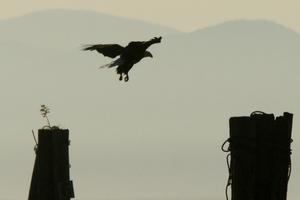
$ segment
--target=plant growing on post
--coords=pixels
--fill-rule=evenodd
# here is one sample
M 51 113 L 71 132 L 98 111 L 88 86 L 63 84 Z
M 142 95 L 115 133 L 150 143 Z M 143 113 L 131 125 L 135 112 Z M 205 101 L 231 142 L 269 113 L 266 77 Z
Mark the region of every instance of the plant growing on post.
M 43 127 L 51 128 L 51 125 L 49 119 L 47 115 L 50 113 L 50 109 L 45 105 L 41 105 L 41 109 L 40 110 L 42 117 L 44 117 L 46 119 L 47 123 L 47 125 Z
M 60 127 L 58 126 L 51 126 L 50 121 L 48 117 L 48 115 L 50 112 L 50 107 L 49 109 L 46 105 L 42 104 L 44 105 L 41 105 L 41 109 L 40 110 L 42 117 L 46 119 L 47 124 L 41 128 L 44 129 L 60 129 Z M 33 130 L 32 129 L 32 133 L 35 143 L 34 151 L 37 152 L 38 146 L 38 142 L 35 136 L 35 134 Z
M 44 117 L 46 119 L 47 125 L 43 126 L 43 128 L 56 129 L 60 129 L 60 127 L 58 126 L 51 126 L 50 121 L 48 117 L 48 115 L 50 112 L 50 108 L 49 108 L 45 105 L 41 105 L 41 109 L 40 110 L 42 117 Z

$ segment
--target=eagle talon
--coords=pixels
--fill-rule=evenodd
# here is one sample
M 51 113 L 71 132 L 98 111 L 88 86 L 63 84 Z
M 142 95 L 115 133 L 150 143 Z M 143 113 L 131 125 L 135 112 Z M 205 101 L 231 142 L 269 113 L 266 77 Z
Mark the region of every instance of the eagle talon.
M 125 82 L 128 82 L 129 80 L 129 76 L 127 74 L 124 79 Z

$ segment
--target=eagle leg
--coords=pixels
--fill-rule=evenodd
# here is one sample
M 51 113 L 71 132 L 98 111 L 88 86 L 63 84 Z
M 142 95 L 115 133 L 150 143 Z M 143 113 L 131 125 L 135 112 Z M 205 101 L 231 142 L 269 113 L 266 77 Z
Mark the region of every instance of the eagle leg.
M 128 74 L 125 74 L 125 76 L 124 81 L 127 82 L 129 81 L 129 77 Z
M 119 79 L 119 81 L 122 81 L 123 79 L 122 73 L 121 72 Z

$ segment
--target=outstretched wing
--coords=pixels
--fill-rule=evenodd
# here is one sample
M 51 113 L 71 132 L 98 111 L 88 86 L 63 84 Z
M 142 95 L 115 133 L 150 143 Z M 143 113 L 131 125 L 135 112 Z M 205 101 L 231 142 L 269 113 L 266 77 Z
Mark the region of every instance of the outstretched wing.
M 125 48 L 120 45 L 116 44 L 99 44 L 95 45 L 88 45 L 82 50 L 88 50 L 92 51 L 95 50 L 100 53 L 107 57 L 114 58 L 122 54 L 122 53 L 124 49 Z

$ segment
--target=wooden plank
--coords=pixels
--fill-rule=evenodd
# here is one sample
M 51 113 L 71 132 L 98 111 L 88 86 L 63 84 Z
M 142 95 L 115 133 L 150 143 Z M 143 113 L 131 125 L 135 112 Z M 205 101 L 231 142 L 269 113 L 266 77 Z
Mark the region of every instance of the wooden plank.
M 231 162 L 232 184 L 231 192 L 232 190 L 232 200 L 246 200 L 251 199 L 254 193 L 253 189 L 254 189 L 253 185 L 256 177 L 253 175 L 256 165 L 256 144 L 255 123 L 248 118 L 250 117 L 235 117 L 230 119 L 230 140 Z

